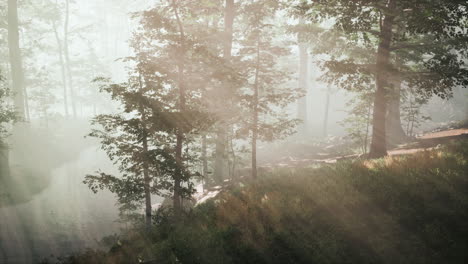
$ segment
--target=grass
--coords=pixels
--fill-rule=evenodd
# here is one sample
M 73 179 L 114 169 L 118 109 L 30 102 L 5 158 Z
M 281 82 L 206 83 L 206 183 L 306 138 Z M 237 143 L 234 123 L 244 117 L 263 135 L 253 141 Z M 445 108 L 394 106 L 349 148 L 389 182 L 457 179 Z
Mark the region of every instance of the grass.
M 244 183 L 245 187 L 235 187 L 191 211 L 180 225 L 172 225 L 169 217 L 161 213 L 155 219 L 156 224 L 152 234 L 133 233 L 120 240 L 109 252 L 93 251 L 62 259 L 61 263 L 136 263 L 138 259 L 151 260 L 145 263 L 401 263 L 468 263 L 468 142 L 455 142 L 437 150 L 427 151 L 404 157 L 392 157 L 371 161 L 344 162 L 316 169 L 279 170 L 262 176 L 258 181 Z

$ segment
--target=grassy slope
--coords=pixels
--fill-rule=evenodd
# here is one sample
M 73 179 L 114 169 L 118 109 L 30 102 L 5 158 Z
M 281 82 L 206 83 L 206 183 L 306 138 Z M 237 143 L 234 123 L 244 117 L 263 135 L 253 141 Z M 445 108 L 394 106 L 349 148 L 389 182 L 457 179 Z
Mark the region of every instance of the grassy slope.
M 147 263 L 459 263 L 468 263 L 468 144 L 459 142 L 440 149 L 399 158 L 390 158 L 374 161 L 346 162 L 317 169 L 286 170 L 263 176 L 259 181 L 248 183 L 242 188 L 235 188 L 198 207 L 190 213 L 183 224 L 173 227 L 165 217 L 157 218 L 158 223 L 152 235 L 144 239 L 134 236 L 107 254 L 91 251 L 63 262 L 70 263 L 132 263 L 126 257 L 135 260 L 137 255 L 155 261 Z

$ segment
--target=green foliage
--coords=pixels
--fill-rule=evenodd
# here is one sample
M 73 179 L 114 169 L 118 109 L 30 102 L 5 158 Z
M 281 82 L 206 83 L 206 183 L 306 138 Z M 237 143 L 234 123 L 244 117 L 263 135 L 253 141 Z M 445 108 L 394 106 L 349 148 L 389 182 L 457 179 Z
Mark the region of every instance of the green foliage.
M 183 196 L 190 196 L 193 191 L 193 184 L 189 181 L 192 176 L 187 167 L 182 168 L 176 161 L 174 151 L 175 138 L 174 134 L 178 129 L 182 129 L 172 112 L 163 111 L 162 103 L 156 95 L 158 90 L 148 85 L 149 81 L 143 82 L 141 76 L 132 76 L 127 83 L 119 84 L 112 84 L 102 77 L 96 80 L 102 83 L 101 90 L 110 94 L 113 99 L 120 103 L 124 110 L 121 114 L 105 115 L 98 115 L 91 122 L 95 125 L 99 125 L 102 129 L 93 129 L 89 136 L 97 138 L 101 141 L 102 148 L 117 165 L 122 175 L 112 175 L 99 171 L 92 175 L 87 175 L 84 182 L 95 192 L 105 188 L 116 194 L 122 211 L 134 211 L 140 208 L 145 200 L 145 170 L 147 170 L 149 177 L 151 193 L 163 196 L 170 196 L 173 189 L 173 183 L 175 171 L 180 171 L 181 179 L 186 183 L 186 188 L 183 188 Z
M 19 120 L 14 109 L 10 102 L 11 98 L 11 93 L 8 87 L 5 86 L 5 82 L 0 71 L 0 147 L 3 148 L 2 143 L 4 139 L 8 134 L 8 126 Z
M 93 175 L 88 175 L 85 181 L 93 191 L 106 188 L 117 194 L 120 203 L 125 210 L 135 210 L 145 201 L 150 200 L 144 188 L 150 188 L 151 193 L 176 199 L 190 196 L 194 192 L 192 177 L 200 175 L 195 171 L 194 150 L 191 144 L 198 133 L 203 132 L 212 125 L 212 116 L 208 114 L 205 98 L 208 88 L 221 78 L 217 71 L 223 70 L 223 64 L 220 58 L 210 53 L 210 30 L 194 18 L 201 15 L 197 3 L 193 2 L 159 2 L 152 8 L 137 15 L 141 24 L 130 42 L 136 55 L 123 60 L 133 64 L 129 79 L 126 83 L 113 84 L 104 78 L 96 80 L 103 83 L 102 90 L 110 94 L 111 98 L 121 104 L 122 112 L 116 115 L 99 115 L 94 119 L 94 123 L 100 125 L 103 129 L 92 131 L 91 136 L 99 138 L 108 156 L 118 164 L 122 175 L 109 175 L 100 171 Z
M 347 103 L 347 107 L 349 107 L 349 116 L 339 123 L 346 128 L 348 138 L 352 140 L 354 144 L 359 150 L 359 152 L 364 154 L 367 153 L 370 142 L 371 137 L 370 130 L 372 120 L 373 93 L 366 92 L 368 93 L 361 92 Z
M 238 128 L 235 133 L 240 138 L 248 136 L 251 131 L 256 130 L 261 141 L 273 141 L 290 135 L 294 133 L 299 120 L 291 118 L 288 112 L 283 110 L 289 105 L 304 95 L 304 90 L 288 86 L 287 81 L 291 79 L 292 74 L 286 69 L 280 67 L 278 60 L 290 54 L 286 41 L 278 41 L 278 29 L 272 24 L 279 7 L 277 1 L 268 1 L 262 0 L 243 5 L 242 10 L 241 23 L 245 24 L 246 28 L 244 35 L 239 41 L 240 49 L 237 55 L 240 60 L 241 75 L 246 79 L 246 83 L 239 89 L 237 95 L 239 99 L 238 104 L 241 112 L 238 116 Z
M 467 213 L 464 209 L 468 206 L 467 141 L 452 143 L 440 149 L 422 152 L 407 157 L 393 157 L 372 161 L 344 162 L 315 169 L 278 170 L 240 188 L 235 188 L 224 192 L 214 199 L 196 207 L 180 225 L 173 225 L 163 214 L 156 222 L 154 233 L 143 238 L 132 234 L 127 242 L 122 244 L 117 252 L 130 258 L 113 258 L 117 253 L 108 253 L 107 262 L 111 259 L 117 263 L 134 262 L 138 256 L 146 255 L 147 263 L 465 263 L 468 256 L 466 251 L 468 234 Z M 81 262 L 62 262 L 67 263 L 86 263 L 86 259 Z M 149 243 L 142 248 L 142 241 Z
M 421 112 L 421 106 L 427 102 L 426 98 L 422 97 L 413 91 L 413 89 L 408 89 L 403 97 L 404 103 L 401 108 L 402 111 L 401 115 L 404 122 L 403 126 L 405 130 L 406 135 L 413 137 L 417 135 L 415 129 L 421 126 L 422 123 L 426 121 L 431 120 L 431 117 L 423 115 Z
M 376 73 L 375 60 L 381 32 L 380 25 L 383 15 L 390 13 L 396 17 L 390 49 L 391 57 L 391 66 L 386 70 L 389 75 L 401 75 L 406 83 L 417 92 L 426 96 L 437 95 L 443 98 L 451 97 L 453 87 L 459 85 L 466 87 L 468 83 L 466 65 L 466 38 L 464 33 L 467 29 L 466 18 L 468 10 L 467 2 L 457 0 L 449 1 L 405 1 L 395 0 L 395 9 L 390 11 L 386 1 L 376 0 L 370 1 L 366 0 L 352 1 L 333 0 L 335 1 L 302 1 L 294 10 L 296 15 L 305 17 L 314 23 L 328 22 L 332 26 L 325 30 L 306 30 L 307 34 L 312 34 L 319 40 L 319 44 L 314 46 L 314 53 L 328 54 L 329 58 L 321 65 L 328 71 L 324 78 L 329 82 L 333 82 L 344 89 L 353 90 L 371 82 L 369 78 Z

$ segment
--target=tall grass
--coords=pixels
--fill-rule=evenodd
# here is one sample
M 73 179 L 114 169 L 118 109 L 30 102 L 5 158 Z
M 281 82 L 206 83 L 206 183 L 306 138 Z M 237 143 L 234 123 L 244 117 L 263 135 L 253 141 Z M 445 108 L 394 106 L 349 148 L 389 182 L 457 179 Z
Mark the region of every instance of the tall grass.
M 124 258 L 134 258 L 138 255 L 143 259 L 153 260 L 147 263 L 375 263 L 468 263 L 468 145 L 466 141 L 451 144 L 440 149 L 418 153 L 410 156 L 367 161 L 344 162 L 316 169 L 278 170 L 263 176 L 258 180 L 222 193 L 216 198 L 195 208 L 180 225 L 172 225 L 169 218 L 161 216 L 157 219 L 154 233 L 144 239 L 133 237 L 98 263 L 129 263 Z

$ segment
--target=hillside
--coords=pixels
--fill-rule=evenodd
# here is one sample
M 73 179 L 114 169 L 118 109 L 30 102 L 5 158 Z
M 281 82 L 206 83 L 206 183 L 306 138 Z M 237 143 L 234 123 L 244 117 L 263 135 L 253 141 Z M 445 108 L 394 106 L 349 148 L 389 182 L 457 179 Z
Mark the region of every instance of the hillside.
M 172 225 L 170 212 L 159 212 L 155 218 L 156 226 L 153 233 L 142 235 L 138 230 L 109 240 L 115 244 L 110 251 L 90 251 L 84 254 L 63 259 L 61 263 L 136 263 L 138 259 L 151 263 L 466 263 L 468 256 L 468 221 L 468 174 L 468 141 L 453 141 L 442 147 L 409 155 L 370 161 L 344 161 L 314 169 L 279 169 L 262 176 L 258 181 L 250 181 L 224 191 L 216 197 L 198 206 L 188 213 L 181 224 Z

